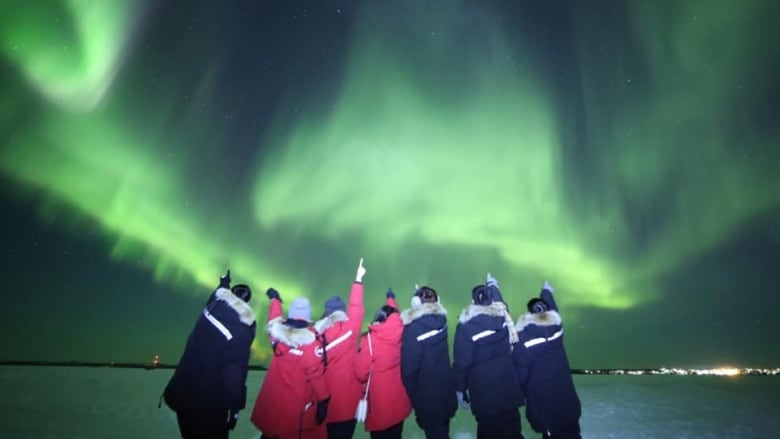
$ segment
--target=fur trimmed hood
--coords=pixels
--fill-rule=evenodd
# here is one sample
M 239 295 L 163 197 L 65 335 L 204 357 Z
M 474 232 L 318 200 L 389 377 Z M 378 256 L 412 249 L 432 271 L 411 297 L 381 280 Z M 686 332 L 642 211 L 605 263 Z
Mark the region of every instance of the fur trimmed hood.
M 481 315 L 485 315 L 493 317 L 500 317 L 504 318 L 506 310 L 506 306 L 501 302 L 494 302 L 489 305 L 480 305 L 472 304 L 461 311 L 459 318 L 459 323 L 465 323 L 474 318 Z
M 343 322 L 348 321 L 348 317 L 346 313 L 340 310 L 336 310 L 329 315 L 315 322 L 313 326 L 316 332 L 321 334 L 335 324 L 339 322 Z
M 513 323 L 512 319 L 507 310 L 506 304 L 497 300 L 489 305 L 480 305 L 472 304 L 470 305 L 462 311 L 459 317 L 459 323 L 463 324 L 478 316 L 483 315 L 502 318 L 504 321 L 502 326 L 506 328 L 508 332 L 511 345 L 512 344 L 517 343 L 519 339 Z
M 310 344 L 316 340 L 316 336 L 310 327 L 297 328 L 285 325 L 282 317 L 278 317 L 269 321 L 266 326 L 266 331 L 272 338 L 293 348 L 296 348 Z
M 249 305 L 226 288 L 220 288 L 216 291 L 215 296 L 216 300 L 223 301 L 238 314 L 240 321 L 245 325 L 250 326 L 255 323 L 255 313 Z
M 523 330 L 527 325 L 548 326 L 562 325 L 562 320 L 558 312 L 554 311 L 547 311 L 540 313 L 524 313 L 519 317 L 515 327 L 518 332 Z
M 401 318 L 404 324 L 404 325 L 408 324 L 417 319 L 426 315 L 442 315 L 446 317 L 447 311 L 440 303 L 436 302 L 437 303 L 424 303 L 417 307 L 407 309 L 401 312 Z

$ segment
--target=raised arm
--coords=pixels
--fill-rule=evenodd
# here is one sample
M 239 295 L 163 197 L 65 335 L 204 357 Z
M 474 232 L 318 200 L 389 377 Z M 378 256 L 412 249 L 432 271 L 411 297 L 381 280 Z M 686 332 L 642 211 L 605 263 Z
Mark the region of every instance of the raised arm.
M 363 299 L 364 293 L 363 278 L 366 272 L 366 270 L 363 265 L 363 258 L 361 258 L 357 270 L 355 280 L 351 286 L 347 313 L 351 327 L 355 334 L 358 334 L 362 326 L 365 313 L 364 301 Z
M 389 287 L 386 293 L 386 305 L 390 306 L 398 310 L 399 309 L 397 303 L 395 299 L 395 295 L 394 291 L 390 288 Z
M 540 298 L 546 302 L 551 308 L 551 310 L 558 311 L 558 308 L 553 296 L 554 289 L 550 283 L 545 280 L 540 294 Z
M 282 316 L 282 301 L 278 292 L 278 291 L 273 288 L 269 288 L 266 292 L 267 297 L 270 299 L 267 322 L 269 322 L 274 319 Z
M 220 276 L 219 283 L 217 287 L 209 296 L 205 305 L 206 307 L 215 299 L 217 291 L 223 288 L 230 290 L 231 279 L 230 274 L 229 268 L 224 275 Z
M 505 302 L 500 291 L 497 279 L 492 276 L 491 273 L 487 273 L 486 278 L 486 285 L 490 291 L 491 295 L 493 301 L 497 301 L 505 303 Z

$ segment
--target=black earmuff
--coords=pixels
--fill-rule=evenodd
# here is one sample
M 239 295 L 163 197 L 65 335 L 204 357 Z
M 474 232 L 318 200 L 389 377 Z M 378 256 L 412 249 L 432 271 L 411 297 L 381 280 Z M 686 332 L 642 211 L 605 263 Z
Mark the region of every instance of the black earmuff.
M 472 300 L 474 304 L 479 305 L 490 305 L 492 302 L 492 296 L 487 286 L 483 285 L 476 285 L 472 290 Z
M 248 285 L 242 284 L 232 286 L 231 291 L 233 294 L 241 299 L 245 302 L 249 302 L 251 299 L 251 290 Z
M 528 311 L 531 313 L 540 313 L 544 312 L 549 311 L 550 307 L 545 301 L 539 298 L 534 298 L 529 301 L 527 305 Z

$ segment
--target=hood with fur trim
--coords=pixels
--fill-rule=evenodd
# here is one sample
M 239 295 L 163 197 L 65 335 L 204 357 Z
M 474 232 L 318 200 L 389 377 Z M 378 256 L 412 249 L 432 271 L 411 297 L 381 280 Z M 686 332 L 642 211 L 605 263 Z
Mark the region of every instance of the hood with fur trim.
M 255 313 L 249 305 L 226 288 L 219 288 L 215 294 L 215 299 L 224 302 L 237 313 L 241 322 L 246 325 L 250 326 L 255 323 Z
M 495 302 L 489 305 L 480 305 L 472 304 L 465 308 L 460 314 L 459 319 L 459 323 L 465 323 L 474 318 L 481 315 L 485 315 L 493 317 L 500 317 L 504 318 L 506 310 L 506 306 L 500 302 Z
M 336 310 L 329 315 L 315 322 L 313 326 L 316 332 L 321 334 L 335 324 L 335 323 L 348 321 L 348 317 L 346 313 L 340 310 Z
M 502 302 L 494 302 L 489 305 L 480 305 L 472 304 L 470 305 L 462 311 L 459 317 L 459 323 L 463 324 L 480 315 L 486 315 L 492 317 L 499 317 L 503 319 L 502 327 L 506 328 L 508 332 L 511 345 L 512 344 L 517 343 L 519 338 L 511 317 L 507 310 L 506 304 Z
M 554 311 L 547 311 L 540 313 L 524 313 L 519 317 L 515 327 L 518 332 L 523 330 L 527 325 L 548 326 L 562 325 L 562 320 L 558 312 Z
M 269 321 L 266 326 L 266 331 L 272 338 L 293 348 L 296 348 L 310 344 L 316 340 L 316 336 L 310 327 L 297 328 L 285 325 L 282 317 L 278 317 Z
M 401 318 L 405 326 L 406 325 L 419 318 L 426 315 L 442 315 L 446 317 L 447 313 L 446 309 L 438 302 L 432 303 L 424 303 L 417 307 L 407 309 L 401 312 Z

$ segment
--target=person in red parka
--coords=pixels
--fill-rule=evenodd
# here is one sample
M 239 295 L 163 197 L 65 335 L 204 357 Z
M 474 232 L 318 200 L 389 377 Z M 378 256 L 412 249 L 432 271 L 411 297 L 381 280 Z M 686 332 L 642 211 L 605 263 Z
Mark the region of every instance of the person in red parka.
M 386 304 L 378 310 L 367 334 L 363 336 L 355 367 L 355 374 L 361 382 L 368 384 L 368 407 L 365 430 L 369 432 L 372 439 L 398 439 L 402 438 L 404 420 L 411 414 L 411 403 L 404 387 L 401 376 L 401 343 L 403 331 L 403 323 L 399 314 L 393 291 L 389 290 L 386 294 Z
M 348 308 L 338 296 L 331 297 L 325 303 L 324 317 L 314 324 L 314 328 L 320 336 L 325 346 L 324 358 L 325 368 L 325 375 L 331 394 L 326 421 L 328 439 L 349 439 L 353 436 L 356 424 L 355 416 L 357 407 L 361 394 L 361 386 L 354 374 L 354 364 L 358 340 L 364 316 L 363 293 L 362 280 L 366 272 L 361 257 L 354 282 L 351 287 Z
M 323 348 L 311 324 L 311 307 L 307 298 L 296 298 L 291 305 L 286 321 L 282 316 L 282 303 L 278 292 L 271 287 L 266 293 L 270 300 L 268 319 L 266 328 L 273 350 L 273 357 L 257 397 L 250 420 L 262 433 L 262 439 L 324 439 L 328 436 L 324 423 L 327 413 L 330 395 L 325 378 L 322 358 Z

